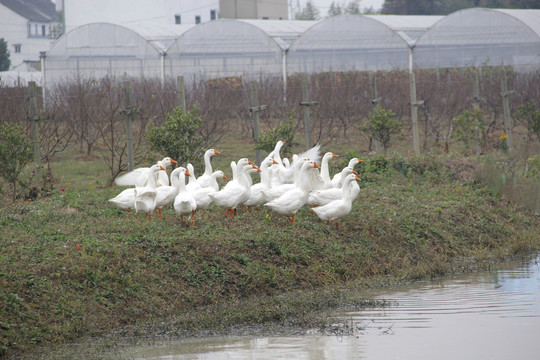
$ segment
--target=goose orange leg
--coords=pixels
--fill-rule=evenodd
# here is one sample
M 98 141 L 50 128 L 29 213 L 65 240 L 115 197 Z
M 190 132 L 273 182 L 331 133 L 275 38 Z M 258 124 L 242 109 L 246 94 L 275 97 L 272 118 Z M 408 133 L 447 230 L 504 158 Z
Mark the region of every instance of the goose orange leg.
M 192 215 L 190 221 L 190 226 L 194 226 L 194 218 L 196 211 L 197 210 L 192 210 Z

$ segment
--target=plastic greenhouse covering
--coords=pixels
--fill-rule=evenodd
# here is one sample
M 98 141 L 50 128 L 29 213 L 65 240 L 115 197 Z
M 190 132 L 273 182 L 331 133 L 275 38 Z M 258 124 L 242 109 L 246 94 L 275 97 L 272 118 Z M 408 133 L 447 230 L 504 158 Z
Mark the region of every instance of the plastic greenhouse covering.
M 45 61 L 45 70 L 46 82 L 50 84 L 64 80 L 100 78 L 108 76 L 117 77 L 162 77 L 162 55 L 172 42 L 193 25 L 172 26 L 151 26 L 143 24 L 121 25 L 109 23 L 91 23 L 76 28 L 60 37 L 47 53 Z
M 222 19 L 195 25 L 178 25 L 156 26 L 138 24 L 122 25 L 107 23 L 93 23 L 81 26 L 65 34 L 53 44 L 45 59 L 45 80 L 48 85 L 64 79 L 100 78 L 105 76 L 157 78 L 163 81 L 181 75 L 188 79 L 199 77 L 209 78 L 234 76 L 253 77 L 262 75 L 284 77 L 296 73 L 305 73 L 403 69 L 476 66 L 484 64 L 538 67 L 540 63 L 540 10 L 509 10 L 475 8 L 458 11 L 447 16 L 348 15 L 327 18 L 319 21 L 255 20 Z
M 294 40 L 317 22 L 311 21 L 250 20 L 238 20 L 222 19 L 201 24 L 188 31 L 176 40 L 170 47 L 167 53 L 168 75 L 173 76 L 181 74 L 188 78 L 202 76 L 207 78 L 237 76 L 256 76 L 261 74 L 280 76 L 284 75 L 284 58 L 287 49 Z
M 520 10 L 475 8 L 456 12 L 445 17 L 437 23 L 419 39 L 414 49 L 415 59 L 415 66 L 422 68 L 457 67 L 478 66 L 483 64 L 495 66 L 502 65 L 510 65 L 517 68 L 524 67 L 537 67 L 540 63 L 540 10 Z
M 287 59 L 287 68 L 289 73 L 309 73 L 337 71 L 391 70 L 397 68 L 409 68 L 409 49 L 417 38 L 442 17 L 438 16 L 369 16 L 343 15 L 326 19 L 305 32 L 290 48 Z

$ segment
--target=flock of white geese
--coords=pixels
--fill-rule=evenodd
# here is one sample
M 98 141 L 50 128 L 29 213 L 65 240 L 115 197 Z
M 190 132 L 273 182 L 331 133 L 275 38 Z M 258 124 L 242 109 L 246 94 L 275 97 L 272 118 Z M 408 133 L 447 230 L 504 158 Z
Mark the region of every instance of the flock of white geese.
M 329 161 L 338 156 L 329 151 L 321 157 L 319 144 L 303 153 L 292 155 L 292 161 L 280 157 L 280 151 L 285 142 L 279 140 L 275 147 L 258 167 L 246 158 L 231 162 L 232 178 L 221 189 L 217 179 L 226 179 L 224 172 L 220 170 L 213 171 L 210 158 L 221 153 L 214 149 L 207 150 L 204 156 L 205 172 L 196 178 L 192 164 L 188 164 L 184 167 L 176 167 L 168 177 L 166 169 L 177 162 L 168 156 L 150 167 L 138 168 L 117 178 L 114 182 L 120 186 L 132 186 L 108 201 L 119 208 L 137 214 L 144 213 L 149 219 L 154 211 L 161 219 L 162 209 L 172 207 L 183 223 L 184 217 L 190 216 L 189 224 L 194 226 L 194 218 L 197 210 L 206 209 L 213 203 L 226 210 L 226 216 L 236 216 L 237 208 L 265 206 L 276 213 L 287 216 L 291 223 L 295 223 L 295 213 L 305 205 L 312 206 L 312 212 L 322 220 L 335 223 L 339 230 L 339 220 L 351 211 L 352 203 L 359 193 L 358 177 L 353 167 L 362 160 L 354 157 L 343 170 L 330 178 Z M 260 182 L 253 183 L 252 174 L 260 175 Z

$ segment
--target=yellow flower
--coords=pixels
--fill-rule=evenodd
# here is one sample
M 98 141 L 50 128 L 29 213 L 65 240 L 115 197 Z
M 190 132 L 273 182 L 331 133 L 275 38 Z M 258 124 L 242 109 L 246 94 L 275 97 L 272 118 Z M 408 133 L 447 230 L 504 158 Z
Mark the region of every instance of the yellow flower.
M 507 138 L 508 136 L 503 130 L 502 133 L 500 137 L 499 136 L 499 140 L 501 140 L 501 141 Z

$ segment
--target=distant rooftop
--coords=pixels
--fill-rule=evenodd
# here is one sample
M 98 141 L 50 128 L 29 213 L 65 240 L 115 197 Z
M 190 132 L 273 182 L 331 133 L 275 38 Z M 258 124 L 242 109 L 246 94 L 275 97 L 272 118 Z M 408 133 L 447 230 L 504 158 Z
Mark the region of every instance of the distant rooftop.
M 51 22 L 59 20 L 59 16 L 56 11 L 55 4 L 48 0 L 0 0 L 0 4 L 1 4 L 27 19 L 31 21 L 42 22 Z

